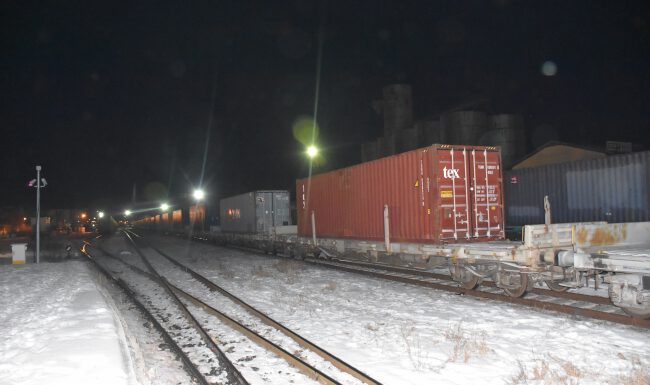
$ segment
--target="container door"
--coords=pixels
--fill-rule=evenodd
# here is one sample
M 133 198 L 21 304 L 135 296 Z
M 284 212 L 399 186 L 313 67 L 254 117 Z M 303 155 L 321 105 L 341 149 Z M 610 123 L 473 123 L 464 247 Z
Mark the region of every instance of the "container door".
M 273 226 L 286 226 L 291 225 L 290 205 L 289 200 L 289 196 L 288 192 L 274 192 L 273 195 L 273 208 L 272 206 L 273 214 Z
M 436 151 L 438 156 L 437 165 L 435 163 L 439 198 L 440 238 L 458 240 L 469 239 L 472 235 L 470 214 L 470 182 L 468 165 L 469 153 L 463 148 L 440 148 Z
M 256 195 L 256 224 L 257 222 L 256 231 L 259 233 L 269 232 L 273 226 L 273 192 L 258 192 Z
M 472 181 L 471 179 L 472 195 L 472 214 L 473 232 L 472 236 L 475 238 L 490 237 L 504 237 L 504 230 L 501 224 L 503 223 L 503 209 L 501 185 L 500 152 L 472 149 L 470 158 Z

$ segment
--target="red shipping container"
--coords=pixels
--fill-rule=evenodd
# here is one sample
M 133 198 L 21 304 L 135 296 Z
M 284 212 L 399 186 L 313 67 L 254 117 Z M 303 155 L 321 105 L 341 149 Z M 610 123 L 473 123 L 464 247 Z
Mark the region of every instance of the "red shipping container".
M 299 236 L 312 237 L 312 213 L 317 237 L 377 240 L 384 240 L 384 206 L 388 207 L 390 242 L 447 243 L 495 240 L 504 238 L 503 196 L 501 156 L 499 147 L 462 146 L 437 144 L 428 147 L 297 180 L 296 191 L 298 230 Z

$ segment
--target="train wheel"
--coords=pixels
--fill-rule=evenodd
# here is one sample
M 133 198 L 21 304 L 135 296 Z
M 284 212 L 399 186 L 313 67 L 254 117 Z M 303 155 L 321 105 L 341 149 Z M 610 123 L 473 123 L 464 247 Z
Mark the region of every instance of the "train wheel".
M 477 287 L 479 282 L 479 277 L 468 270 L 464 267 L 459 265 L 453 265 L 450 267 L 450 271 L 452 279 L 460 284 L 460 286 L 468 290 L 471 290 Z
M 528 289 L 529 280 L 528 275 L 520 272 L 502 272 L 501 274 L 507 275 L 506 282 L 508 283 L 502 287 L 505 293 L 512 297 L 520 297 L 524 295 Z
M 550 280 L 545 280 L 547 281 L 544 281 L 548 288 L 556 292 L 563 292 L 567 291 L 570 287 L 560 285 L 559 282 Z
M 623 312 L 624 311 L 631 316 L 636 318 L 645 319 L 650 319 L 650 308 L 638 308 L 622 307 Z

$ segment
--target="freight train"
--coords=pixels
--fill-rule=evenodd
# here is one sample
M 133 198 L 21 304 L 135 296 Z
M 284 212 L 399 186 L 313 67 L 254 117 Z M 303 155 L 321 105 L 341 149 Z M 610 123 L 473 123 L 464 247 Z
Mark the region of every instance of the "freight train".
M 428 147 L 297 180 L 296 185 L 296 227 L 291 224 L 289 195 L 288 191 L 256 191 L 220 201 L 221 229 L 207 227 L 200 222 L 205 216 L 205 206 L 195 205 L 168 213 L 145 217 L 134 224 L 141 228 L 188 233 L 222 244 L 238 245 L 293 257 L 342 258 L 425 269 L 446 268 L 459 285 L 471 291 L 485 280 L 492 280 L 510 296 L 519 297 L 535 282 L 544 282 L 551 290 L 560 291 L 584 286 L 591 279 L 598 283 L 602 278 L 608 283 L 611 301 L 633 316 L 650 318 L 650 222 L 611 224 L 604 222 L 570 223 L 526 225 L 522 227 L 522 240 L 516 241 L 505 240 L 503 181 L 499 147 L 485 147 L 435 144 Z

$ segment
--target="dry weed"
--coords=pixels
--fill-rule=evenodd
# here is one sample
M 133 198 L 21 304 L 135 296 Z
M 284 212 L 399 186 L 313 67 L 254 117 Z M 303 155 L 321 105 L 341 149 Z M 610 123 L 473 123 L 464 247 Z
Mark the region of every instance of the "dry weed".
M 532 370 L 532 374 L 531 379 L 534 380 L 541 380 L 545 379 L 549 376 L 550 370 L 551 372 L 550 367 L 547 361 L 545 360 L 539 360 L 541 361 L 537 361 L 533 369 Z
M 614 383 L 622 385 L 650 385 L 650 370 L 647 366 L 643 364 L 638 356 L 632 358 L 632 369 L 631 373 L 624 375 L 620 375 L 615 379 Z M 619 353 L 619 357 L 625 359 L 623 355 Z
M 375 332 L 379 331 L 380 328 L 378 324 L 374 323 L 370 323 L 366 325 L 365 328 L 373 332 Z
M 491 351 L 486 341 L 486 333 L 482 331 L 480 332 L 471 332 L 465 331 L 462 327 L 462 322 L 459 322 L 456 326 L 451 328 L 444 332 L 444 337 L 453 344 L 452 352 L 449 361 L 454 362 L 463 356 L 463 362 L 468 362 L 471 357 L 475 355 L 479 357 L 482 357 L 486 355 Z
M 572 362 L 560 359 L 549 354 L 545 357 L 541 357 L 533 358 L 532 367 L 528 368 L 521 360 L 517 360 L 518 366 L 518 370 L 516 374 L 511 377 L 507 384 L 510 385 L 536 384 L 551 385 L 579 385 L 583 374 Z M 557 365 L 550 365 L 554 363 Z
M 566 361 L 562 361 L 564 362 L 560 362 L 560 365 L 568 377 L 578 378 L 582 377 L 582 373 L 572 362 Z
M 220 275 L 228 279 L 232 279 L 235 277 L 235 273 L 226 266 L 220 263 L 217 265 L 217 269 Z
M 265 270 L 262 266 L 258 265 L 251 269 L 251 272 L 252 276 L 259 278 L 263 278 L 270 277 L 271 273 Z
M 294 260 L 287 259 L 283 259 L 274 264 L 274 267 L 279 271 L 286 274 L 295 272 L 296 271 L 302 269 L 304 265 Z
M 325 286 L 323 289 L 323 291 L 330 291 L 332 292 L 336 290 L 337 286 L 336 282 L 332 281 L 329 281 Z
M 518 370 L 518 372 L 511 377 L 507 383 L 506 381 L 506 385 L 515 385 L 526 384 L 527 382 L 526 368 L 524 364 L 519 360 L 517 360 Z
M 286 274 L 286 283 L 291 284 L 296 283 L 298 278 L 298 272 L 304 269 L 304 264 L 294 260 L 282 259 L 273 266 L 280 272 Z
M 427 367 L 428 363 L 426 351 L 421 346 L 421 339 L 415 328 L 412 324 L 400 325 L 400 334 L 403 338 L 408 356 L 415 369 L 423 369 Z

